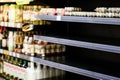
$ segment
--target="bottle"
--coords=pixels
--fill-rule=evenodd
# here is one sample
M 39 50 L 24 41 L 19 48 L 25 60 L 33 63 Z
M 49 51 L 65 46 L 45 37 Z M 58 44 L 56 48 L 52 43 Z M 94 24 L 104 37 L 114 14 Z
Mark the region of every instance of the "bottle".
M 34 44 L 33 37 L 31 37 L 32 39 L 32 41 L 30 45 L 31 50 L 30 48 L 31 52 L 30 50 L 31 53 L 31 56 L 35 56 L 35 49 Z
M 26 54 L 27 56 L 27 51 L 28 47 L 27 42 L 28 44 L 28 37 L 25 33 L 24 41 L 23 42 L 23 46 L 22 53 Z
M 28 62 L 29 61 L 25 60 L 24 59 L 22 67 L 25 68 L 29 67 L 28 66 Z
M 14 65 L 18 66 L 19 64 L 19 58 L 15 57 Z
M 4 27 L 3 30 L 3 34 L 2 43 L 2 47 L 3 49 L 7 49 L 7 34 L 6 27 Z
M 13 45 L 14 40 L 13 35 L 13 31 L 9 31 L 7 43 L 8 43 L 8 49 L 9 51 L 13 51 L 13 49 L 14 43 Z
M 28 55 L 33 56 L 34 54 L 35 53 L 31 51 L 35 49 L 31 49 L 33 48 L 32 43 L 33 38 L 31 37 L 29 37 L 28 41 L 28 45 L 27 43 L 28 47 L 28 50 L 30 50 L 26 52 L 28 52 Z
M 8 17 L 9 11 L 9 4 L 5 4 L 4 7 L 3 16 L 4 14 L 4 22 L 8 22 L 9 18 L 8 20 L 9 15 Z
M 23 43 L 23 32 L 19 31 L 19 35 L 18 46 L 18 51 L 16 52 L 22 53 Z
M 11 75 L 10 78 L 10 80 L 14 80 L 15 79 L 13 75 Z
M 31 23 L 30 19 L 31 13 L 31 6 L 27 6 L 27 12 L 26 17 L 27 15 L 26 20 L 27 18 L 27 23 Z
M 38 80 L 42 79 L 43 76 L 42 71 L 41 65 L 39 63 L 35 63 L 37 64 L 37 67 L 35 71 L 36 73 L 36 80 Z
M 26 80 L 27 80 L 27 77 L 26 74 L 27 76 L 26 72 L 28 67 L 28 61 L 27 60 L 23 60 L 22 71 L 23 78 L 21 79 Z
M 39 40 L 35 41 L 37 40 L 34 41 L 35 45 L 34 43 L 35 49 L 35 57 L 39 57 L 37 58 L 41 57 L 40 48 L 40 46 L 41 40 Z
M 16 44 L 16 39 L 17 33 L 18 32 L 14 31 L 13 40 L 13 49 L 15 52 Z
M 3 22 L 3 16 L 4 6 L 2 4 L 0 7 L 0 22 Z
M 8 61 L 10 64 L 14 64 L 14 57 L 12 56 L 10 56 Z
M 19 59 L 19 63 L 18 66 L 21 67 L 22 67 L 23 64 L 23 60 L 21 59 Z
M 35 74 L 35 70 L 34 63 L 33 62 L 29 62 L 28 64 L 27 73 L 27 79 L 25 80 L 36 80 Z
M 3 75 L 3 64 L 2 55 L 0 55 L 0 75 L 3 76 L 2 73 Z
M 34 43 L 33 39 L 34 31 L 30 32 L 28 34 L 29 39 L 28 37 L 28 44 L 27 42 L 28 48 L 29 52 L 28 50 L 28 55 L 33 56 L 35 55 Z
M 3 38 L 2 31 L 2 27 L 0 27 L 0 48 L 2 48 L 2 36 Z
M 23 8 L 22 10 L 23 6 L 21 5 L 16 5 L 15 14 L 15 22 L 18 23 L 22 23 L 23 21 Z
M 26 23 L 27 22 L 26 19 L 27 10 L 27 6 L 24 5 L 23 10 L 23 23 Z
M 15 47 L 14 51 L 17 52 L 18 48 L 19 38 L 19 31 L 16 32 L 15 41 Z
M 34 21 L 34 12 L 35 14 L 34 10 L 34 6 L 30 6 L 29 10 L 30 8 L 30 24 L 34 24 L 35 26 Z
M 13 27 L 14 27 L 14 24 L 12 23 L 15 23 L 15 13 L 16 15 L 15 9 L 16 5 L 15 4 L 11 4 L 9 7 L 9 18 L 10 26 Z
M 38 7 L 39 6 L 35 5 L 33 7 L 33 16 L 32 20 L 34 25 L 38 25 L 39 23 L 38 19 L 35 18 L 35 16 L 38 16 L 38 11 L 39 13 Z

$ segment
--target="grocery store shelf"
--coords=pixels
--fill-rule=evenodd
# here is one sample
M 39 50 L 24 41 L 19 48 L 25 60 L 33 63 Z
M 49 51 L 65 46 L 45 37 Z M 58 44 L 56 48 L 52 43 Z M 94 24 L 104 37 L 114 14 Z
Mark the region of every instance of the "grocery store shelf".
M 120 46 L 116 46 L 101 44 L 89 42 L 80 41 L 74 40 L 65 39 L 52 37 L 43 36 L 39 36 L 35 35 L 34 38 L 36 40 L 41 40 L 54 43 L 62 44 L 70 46 L 80 47 L 84 48 L 97 50 L 109 52 L 116 53 L 120 54 Z
M 120 25 L 120 19 L 118 18 L 105 18 L 91 17 L 84 17 L 70 16 L 52 16 L 42 15 L 40 16 L 36 16 L 37 19 L 49 20 L 54 21 L 59 21 L 72 22 L 78 22 L 87 23 L 91 23 L 104 24 L 109 24 L 116 25 Z
M 97 79 L 108 80 L 120 80 L 120 78 L 119 77 L 115 77 L 104 74 L 98 73 L 99 72 L 90 71 L 85 69 L 79 68 L 73 66 L 69 66 L 69 65 L 57 62 L 55 62 L 50 60 L 44 59 L 46 58 L 41 58 L 31 57 L 26 55 L 13 52 L 9 52 L 9 55 L 12 56 L 20 58 L 31 61 L 45 65 L 59 69 L 70 72 L 85 76 Z M 0 49 L 0 53 L 3 54 L 3 49 Z

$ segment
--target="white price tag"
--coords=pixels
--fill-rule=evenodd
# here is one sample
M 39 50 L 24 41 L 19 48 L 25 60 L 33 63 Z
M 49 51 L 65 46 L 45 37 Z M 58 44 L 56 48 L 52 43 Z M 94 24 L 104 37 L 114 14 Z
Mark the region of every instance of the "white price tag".
M 5 26 L 5 22 L 3 22 L 3 26 Z
M 16 23 L 10 23 L 10 27 L 16 27 Z
M 34 61 L 34 57 L 30 57 L 30 61 L 34 62 L 32 61 Z
M 12 56 L 12 52 L 9 52 L 9 55 Z
M 9 21 L 8 26 L 9 27 L 11 27 L 11 23 Z
M 20 23 L 16 23 L 16 27 L 18 28 L 22 28 L 22 24 Z
M 0 49 L 0 53 L 3 54 L 3 49 Z
M 20 54 L 18 53 L 17 52 L 17 57 L 20 58 Z
M 61 21 L 61 17 L 62 16 L 58 15 L 56 20 L 59 21 Z
M 4 26 L 8 26 L 8 22 L 4 22 Z
M 16 53 L 14 51 L 12 55 L 14 56 L 12 57 L 16 57 Z
M 3 49 L 0 49 L 0 53 L 2 53 L 1 50 Z
M 4 22 L 1 22 L 1 26 L 4 26 Z

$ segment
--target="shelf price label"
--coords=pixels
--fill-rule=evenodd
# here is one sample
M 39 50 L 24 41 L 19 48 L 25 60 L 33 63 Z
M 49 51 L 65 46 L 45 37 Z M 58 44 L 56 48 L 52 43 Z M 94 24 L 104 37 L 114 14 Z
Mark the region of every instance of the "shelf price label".
M 0 52 L 1 54 L 1 50 L 0 48 Z
M 3 54 L 3 49 L 0 49 L 0 53 Z
M 16 57 L 16 53 L 14 51 L 12 55 L 14 56 L 12 57 Z
M 20 58 L 20 54 L 18 53 L 17 52 L 17 57 Z
M 56 18 L 57 21 L 61 21 L 61 16 L 59 14 Z
M 31 0 L 16 0 L 16 4 L 18 5 L 29 4 Z
M 9 52 L 9 55 L 12 56 L 12 53 L 14 52 Z
M 4 22 L 1 22 L 1 26 L 4 26 Z
M 34 61 L 34 57 L 30 57 L 30 61 L 34 62 L 32 61 Z

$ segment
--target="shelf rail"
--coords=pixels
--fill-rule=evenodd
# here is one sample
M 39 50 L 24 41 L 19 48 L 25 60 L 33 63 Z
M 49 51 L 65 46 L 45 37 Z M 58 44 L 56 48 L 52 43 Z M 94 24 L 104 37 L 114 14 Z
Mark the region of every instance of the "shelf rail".
M 46 60 L 43 58 L 42 57 L 40 58 L 33 57 L 22 54 L 17 53 L 13 52 L 9 52 L 9 55 L 15 57 L 27 60 L 38 63 L 52 67 L 66 71 L 81 75 L 93 78 L 103 80 L 120 80 L 120 78 L 118 77 L 116 77 L 104 74 L 92 71 L 80 68 L 74 67 L 75 66 L 71 66 L 64 64 L 60 63 L 47 60 Z M 0 49 L 0 54 L 3 54 L 3 49 Z
M 61 16 L 57 15 L 59 16 L 47 15 L 41 15 L 39 16 L 35 16 L 35 18 L 44 20 L 57 21 L 71 22 L 76 22 L 85 23 L 89 23 L 102 24 L 116 25 L 120 25 L 120 18 L 107 18 L 93 17 L 85 17 L 71 16 Z
M 65 45 L 78 47 L 90 49 L 104 51 L 114 53 L 120 54 L 120 46 L 116 46 L 110 45 L 101 44 L 89 42 L 80 41 L 74 40 L 65 39 L 53 37 L 42 36 L 34 35 L 34 39 L 37 40 L 41 40 L 54 43 L 63 44 Z

